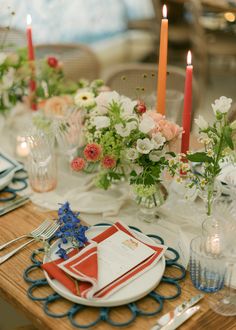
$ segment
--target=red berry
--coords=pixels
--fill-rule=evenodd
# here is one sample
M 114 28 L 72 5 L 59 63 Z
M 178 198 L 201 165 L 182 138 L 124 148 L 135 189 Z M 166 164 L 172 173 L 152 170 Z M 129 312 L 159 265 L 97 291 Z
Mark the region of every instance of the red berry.
M 50 67 L 56 68 L 58 65 L 58 61 L 56 57 L 51 57 L 53 56 L 49 57 L 48 56 L 47 62 Z
M 136 111 L 140 114 L 142 114 L 146 112 L 147 110 L 145 103 L 141 101 L 138 101 L 138 104 L 136 106 Z

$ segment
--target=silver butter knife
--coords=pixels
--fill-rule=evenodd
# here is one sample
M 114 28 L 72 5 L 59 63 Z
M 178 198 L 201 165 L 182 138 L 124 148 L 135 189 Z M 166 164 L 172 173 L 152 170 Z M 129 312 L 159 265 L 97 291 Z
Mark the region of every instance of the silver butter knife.
M 186 301 L 185 301 L 180 305 L 178 306 L 173 310 L 169 312 L 164 315 L 159 319 L 158 320 L 156 324 L 151 330 L 159 330 L 159 329 L 163 330 L 165 325 L 166 325 L 173 321 L 186 311 L 188 309 L 200 301 L 204 296 L 203 294 L 199 294 Z
M 197 305 L 197 306 L 192 307 L 184 311 L 184 312 L 174 319 L 172 321 L 168 322 L 169 323 L 160 329 L 162 330 L 174 330 L 176 329 L 191 317 L 200 309 L 200 306 Z

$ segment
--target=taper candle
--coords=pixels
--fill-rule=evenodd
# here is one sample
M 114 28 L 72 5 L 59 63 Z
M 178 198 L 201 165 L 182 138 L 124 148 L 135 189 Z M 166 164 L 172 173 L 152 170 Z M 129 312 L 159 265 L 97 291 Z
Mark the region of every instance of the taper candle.
M 163 18 L 161 22 L 160 40 L 159 57 L 158 75 L 157 96 L 157 105 L 156 109 L 158 113 L 165 115 L 166 97 L 166 88 L 167 68 L 167 64 L 168 42 L 168 25 L 167 12 L 167 8 L 165 4 L 163 7 Z
M 186 154 L 189 149 L 190 134 L 191 122 L 192 102 L 192 79 L 193 71 L 192 60 L 192 56 L 190 51 L 188 51 L 187 58 L 186 76 L 185 81 L 184 105 L 184 107 L 182 119 L 183 132 L 182 137 L 181 149 L 181 153 L 182 153 Z
M 27 28 L 26 32 L 27 36 L 28 54 L 28 59 L 30 64 L 31 72 L 32 70 L 31 76 L 30 83 L 29 81 L 29 86 L 31 101 L 31 109 L 36 111 L 37 107 L 36 103 L 34 99 L 34 94 L 36 90 L 36 82 L 34 78 L 35 72 L 35 68 L 34 63 L 35 59 L 32 34 L 32 29 L 31 22 L 32 24 L 32 19 L 30 14 L 28 14 L 27 17 Z

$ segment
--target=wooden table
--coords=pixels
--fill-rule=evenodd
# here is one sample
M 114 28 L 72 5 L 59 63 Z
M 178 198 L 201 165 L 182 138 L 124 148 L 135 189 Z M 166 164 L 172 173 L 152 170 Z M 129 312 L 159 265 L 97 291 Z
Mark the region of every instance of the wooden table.
M 52 329 L 63 330 L 72 329 L 72 327 L 66 318 L 60 319 L 54 319 L 45 315 L 42 309 L 40 302 L 33 302 L 27 297 L 26 292 L 28 284 L 24 282 L 22 275 L 25 268 L 31 264 L 29 257 L 34 249 L 38 247 L 38 243 L 34 243 L 22 251 L 0 266 L 0 295 L 15 308 L 23 313 L 32 323 L 38 329 Z M 11 239 L 28 232 L 41 223 L 48 215 L 55 216 L 55 212 L 45 213 L 40 213 L 36 211 L 31 203 L 30 203 L 4 216 L 0 217 L 0 242 L 4 242 Z M 224 330 L 231 330 L 236 329 L 236 318 L 232 317 L 223 317 L 212 312 L 209 308 L 207 302 L 207 297 L 200 304 L 201 310 L 183 325 L 180 329 Z M 181 282 L 182 294 L 179 298 L 172 301 L 165 301 L 163 311 L 155 317 L 138 317 L 134 323 L 127 328 L 131 329 L 148 330 L 154 325 L 156 319 L 176 306 L 183 302 L 184 299 L 188 299 L 199 292 L 194 288 L 188 275 L 186 279 Z M 83 322 L 88 322 L 96 318 L 96 310 L 91 308 L 82 313 Z M 114 317 L 119 321 L 124 320 L 127 312 L 124 308 L 120 307 L 114 311 Z M 68 308 L 68 302 L 65 301 L 54 307 L 53 311 L 60 313 L 64 308 Z M 93 328 L 99 330 L 114 329 L 109 325 L 103 322 Z M 165 294 L 172 293 L 170 287 L 162 285 L 158 287 L 158 291 Z M 46 295 L 53 292 L 50 288 L 46 287 L 41 289 L 35 294 Z M 142 300 L 142 308 L 147 308 L 152 306 L 152 302 L 145 299 Z M 38 278 L 43 276 L 38 273 Z M 1 255 L 6 251 L 2 251 Z

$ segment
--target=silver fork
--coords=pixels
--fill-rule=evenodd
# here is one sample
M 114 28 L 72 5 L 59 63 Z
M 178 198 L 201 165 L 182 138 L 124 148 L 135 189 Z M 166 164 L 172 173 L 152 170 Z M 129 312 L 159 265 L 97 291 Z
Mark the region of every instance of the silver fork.
M 11 244 L 18 241 L 19 240 L 23 238 L 31 238 L 31 237 L 35 238 L 42 234 L 52 223 L 52 221 L 47 219 L 40 225 L 31 232 L 23 235 L 7 242 L 1 245 L 0 246 L 0 251 L 2 250 Z
M 50 227 L 45 230 L 44 233 L 36 238 L 37 239 L 44 241 L 45 241 L 52 237 L 59 227 L 60 226 L 56 223 L 53 223 Z M 27 242 L 15 249 L 5 255 L 1 257 L 0 258 L 0 264 L 4 263 L 7 260 L 12 256 L 22 249 L 26 246 L 35 241 L 35 238 Z

